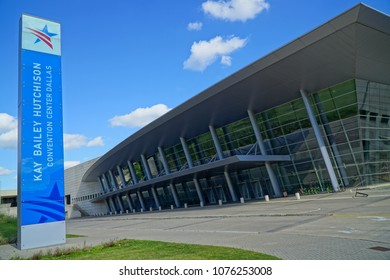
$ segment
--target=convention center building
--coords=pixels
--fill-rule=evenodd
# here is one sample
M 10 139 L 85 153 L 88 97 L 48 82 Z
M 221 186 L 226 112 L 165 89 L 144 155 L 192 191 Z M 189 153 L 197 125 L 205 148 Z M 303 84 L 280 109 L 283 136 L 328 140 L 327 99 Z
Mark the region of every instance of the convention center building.
M 359 4 L 315 29 L 256 61 L 200 93 L 144 127 L 120 143 L 101 157 L 65 170 L 66 202 L 83 215 L 94 215 L 102 213 L 121 213 L 224 204 L 287 196 L 297 193 L 306 194 L 325 192 L 337 192 L 350 188 L 376 187 L 390 185 L 390 17 L 363 4 Z

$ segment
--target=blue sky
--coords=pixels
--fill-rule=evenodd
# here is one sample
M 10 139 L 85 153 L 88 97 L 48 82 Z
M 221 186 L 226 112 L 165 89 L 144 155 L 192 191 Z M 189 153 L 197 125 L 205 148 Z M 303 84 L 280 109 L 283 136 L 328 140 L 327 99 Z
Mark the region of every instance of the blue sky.
M 176 0 L 33 0 L 0 0 L 0 35 L 2 39 L 0 77 L 0 189 L 16 189 L 17 163 L 18 44 L 20 15 L 24 13 L 60 22 L 62 27 L 62 75 L 65 163 L 66 167 L 101 156 L 145 124 L 240 69 L 359 3 L 352 0 L 296 0 L 292 1 L 282 0 L 194 0 L 190 1 Z M 390 15 L 390 0 L 366 0 L 366 4 Z

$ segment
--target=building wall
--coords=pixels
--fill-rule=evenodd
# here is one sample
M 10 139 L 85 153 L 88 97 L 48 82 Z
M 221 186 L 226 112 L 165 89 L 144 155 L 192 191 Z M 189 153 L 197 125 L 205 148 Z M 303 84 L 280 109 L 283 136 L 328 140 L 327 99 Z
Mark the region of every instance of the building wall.
M 99 195 L 101 191 L 98 182 L 82 182 L 81 180 L 84 174 L 88 169 L 97 159 L 94 159 L 78 165 L 65 170 L 65 200 L 67 205 L 66 209 L 67 213 L 67 218 L 71 218 L 90 215 L 107 212 L 107 208 L 105 207 L 103 202 L 98 202 L 92 203 L 91 200 Z
M 0 214 L 13 217 L 17 217 L 17 207 L 11 207 L 11 204 L 0 204 Z
M 308 95 L 308 99 L 319 127 L 322 139 L 331 162 L 331 166 L 339 186 L 345 188 L 390 184 L 389 168 L 390 164 L 390 86 L 362 80 L 352 79 Z M 255 112 L 256 124 L 261 134 L 267 155 L 289 155 L 292 161 L 271 163 L 271 168 L 275 174 L 281 192 L 288 194 L 299 192 L 307 194 L 334 191 L 329 170 L 325 164 L 318 140 L 313 130 L 308 111 L 302 97 L 261 112 Z M 151 179 L 166 175 L 167 171 L 171 174 L 193 167 L 204 165 L 218 160 L 219 156 L 211 131 L 190 139 L 178 140 L 177 145 L 162 148 L 166 161 L 166 168 L 157 147 L 153 155 L 144 155 L 146 160 L 134 161 L 120 167 L 104 174 L 100 178 L 106 194 L 123 189 L 129 189 L 128 193 L 113 196 L 107 201 L 111 212 L 130 210 L 127 202 L 129 198 L 136 209 L 140 210 L 142 204 L 136 191 L 137 182 L 146 182 Z M 228 177 L 222 172 L 210 172 L 197 177 L 198 182 L 205 204 L 234 201 L 232 193 L 247 200 L 260 199 L 266 195 L 277 196 L 269 172 L 264 163 L 257 163 L 253 167 L 237 168 L 229 171 Z M 223 157 L 227 158 L 236 155 L 260 155 L 257 139 L 249 117 L 215 128 L 217 139 L 222 151 Z M 153 185 L 140 191 L 146 210 L 150 207 L 157 208 L 159 203 L 163 209 L 175 205 L 174 192 L 176 192 L 181 205 L 200 205 L 200 197 L 192 177 L 180 181 L 176 180 L 171 185 L 167 184 Z M 189 151 L 186 156 L 185 145 Z
M 0 190 L 0 214 L 6 215 L 8 216 L 17 217 L 17 190 Z

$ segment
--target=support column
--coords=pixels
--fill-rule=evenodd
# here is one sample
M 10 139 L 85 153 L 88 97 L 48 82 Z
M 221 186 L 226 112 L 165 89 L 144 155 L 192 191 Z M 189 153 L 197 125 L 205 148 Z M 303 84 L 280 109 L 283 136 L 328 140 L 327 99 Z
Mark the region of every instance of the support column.
M 112 212 L 110 208 L 109 201 L 107 198 L 105 199 L 104 200 L 107 210 L 108 214 L 110 212 Z
M 202 193 L 201 187 L 197 178 L 194 178 L 193 181 L 198 195 L 200 202 L 204 205 L 205 205 L 205 201 Z
M 102 193 L 103 194 L 107 192 L 103 183 L 100 176 L 99 175 L 98 180 Z
M 229 189 L 229 191 L 232 197 L 232 201 L 236 202 L 237 201 L 238 201 L 236 194 L 234 190 L 233 184 L 231 180 L 230 175 L 227 171 L 224 171 L 224 175 Z
M 135 171 L 134 168 L 134 167 L 131 161 L 126 162 L 128 163 L 128 165 L 131 175 L 133 182 L 133 184 L 137 184 L 139 182 Z
M 264 144 L 263 139 L 257 125 L 256 119 L 254 113 L 250 110 L 248 110 L 248 115 L 251 122 L 252 128 L 254 131 L 256 138 L 258 144 L 262 155 L 267 155 L 267 152 Z M 280 189 L 280 187 L 274 172 L 270 163 L 271 162 L 265 162 L 266 169 L 271 182 L 274 193 L 276 197 L 280 197 L 282 195 Z
M 274 135 L 272 127 L 269 121 L 268 114 L 267 112 L 263 112 L 262 115 L 264 120 L 264 124 L 266 129 L 266 132 L 270 140 L 271 148 L 275 148 L 280 146 L 275 139 L 275 135 Z M 282 164 L 277 166 L 277 168 L 280 172 L 282 176 L 281 180 L 283 181 L 285 186 L 290 186 L 291 184 L 290 179 L 287 173 L 285 166 Z M 297 176 L 298 181 L 302 186 L 301 181 L 299 176 Z M 287 144 L 287 149 L 289 153 L 290 155 L 291 153 L 290 148 L 289 148 Z M 295 165 L 294 166 L 294 172 L 296 172 L 297 173 Z
M 110 209 L 111 207 L 111 212 L 116 212 L 117 210 L 115 204 L 113 200 L 113 197 L 111 196 L 107 199 L 109 199 L 109 202 L 111 206 Z
M 104 185 L 102 181 L 100 176 L 99 175 L 98 180 L 99 184 L 102 191 L 102 194 L 106 193 L 106 189 L 105 191 Z M 105 199 L 104 200 L 107 210 L 107 212 L 111 212 L 110 203 L 109 205 L 109 201 L 107 198 Z
M 209 128 L 211 134 L 217 153 L 219 160 L 225 159 L 224 158 L 224 156 L 223 151 L 218 138 L 216 131 L 214 127 L 210 125 Z M 232 201 L 236 202 L 237 201 L 237 197 L 229 174 L 227 171 L 224 171 L 225 180 L 226 180 L 228 187 L 230 193 L 232 198 Z
M 102 175 L 104 179 L 104 182 L 106 187 L 107 193 L 111 192 L 111 190 L 109 182 L 107 177 L 105 173 L 102 174 Z
M 160 203 L 158 197 L 157 191 L 156 191 L 154 186 L 152 186 L 151 189 L 154 200 L 157 208 L 161 207 L 160 206 Z
M 160 155 L 160 159 L 163 165 L 164 171 L 165 169 L 165 174 L 168 175 L 170 174 L 170 171 L 169 166 L 166 159 L 165 154 L 162 148 L 160 147 L 158 147 L 158 150 Z
M 111 179 L 112 185 L 113 183 L 113 187 L 115 190 L 119 190 L 119 185 L 118 187 L 117 182 L 115 176 L 113 174 L 112 170 L 109 170 L 109 175 Z
M 349 184 L 349 180 L 343 163 L 336 143 L 335 144 L 335 139 L 326 114 L 322 103 L 317 93 L 313 93 L 313 96 L 316 103 L 316 105 L 320 114 L 321 121 L 323 125 L 325 132 L 336 162 L 338 170 L 339 170 L 344 186 L 348 186 Z
M 181 207 L 180 201 L 177 194 L 177 191 L 174 185 L 172 184 L 174 183 L 170 183 L 169 186 L 173 197 L 175 202 L 176 207 L 179 208 Z
M 126 187 L 126 183 L 123 172 L 122 168 L 121 168 L 118 164 L 117 169 L 120 179 L 122 186 L 122 188 L 125 188 Z
M 333 190 L 336 192 L 340 191 L 340 189 L 335 172 L 334 171 L 329 155 L 323 140 L 320 130 L 313 111 L 306 93 L 304 90 L 300 90 L 301 95 L 304 102 L 305 106 L 307 112 L 314 132 L 324 161 L 333 187 Z
M 144 154 L 142 154 L 141 157 L 142 162 L 146 175 L 148 180 L 151 180 L 152 178 L 151 172 L 146 158 Z
M 126 196 L 128 203 L 130 211 L 133 211 L 134 209 L 133 203 L 130 195 L 128 191 L 126 194 Z
M 170 171 L 168 163 L 167 163 L 163 149 L 160 147 L 158 147 L 159 155 L 160 153 L 160 158 L 164 168 L 166 176 L 170 174 Z M 171 183 L 169 184 L 169 188 L 174 199 L 176 207 L 179 208 L 181 207 L 180 200 L 179 200 L 175 186 Z
M 113 191 L 118 190 L 119 190 L 119 188 L 116 181 L 115 176 L 113 174 L 112 170 L 109 170 L 109 174 L 111 181 Z M 114 199 L 116 198 L 118 205 L 120 209 L 120 211 L 124 212 L 124 207 L 123 202 L 120 196 L 116 194 Z
M 147 161 L 145 155 L 142 154 L 141 157 L 142 163 L 148 180 L 151 180 L 152 178 L 151 172 Z M 151 189 L 154 200 L 157 208 L 161 207 L 160 206 L 160 205 L 157 193 L 155 189 L 156 188 L 152 186 Z
M 124 208 L 123 201 L 119 194 L 115 196 L 117 197 L 116 198 L 121 212 L 123 213 L 125 212 Z
M 209 128 L 214 144 L 216 149 L 219 160 L 222 160 L 224 158 L 223 151 L 220 144 L 216 131 L 214 127 L 210 125 Z
M 193 163 L 191 157 L 187 144 L 184 138 L 182 137 L 180 137 L 180 139 L 185 155 L 189 168 L 192 168 L 193 167 Z
M 141 208 L 144 210 L 146 210 L 142 194 L 140 191 L 137 191 L 137 195 L 140 202 Z

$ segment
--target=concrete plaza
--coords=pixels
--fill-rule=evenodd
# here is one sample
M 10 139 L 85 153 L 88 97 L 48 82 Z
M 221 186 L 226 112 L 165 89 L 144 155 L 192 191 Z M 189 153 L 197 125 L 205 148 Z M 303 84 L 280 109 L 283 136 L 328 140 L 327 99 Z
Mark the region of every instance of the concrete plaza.
M 0 259 L 9 259 L 15 257 L 27 257 L 39 252 L 53 251 L 57 247 L 62 248 L 91 246 L 114 240 L 127 239 L 155 240 L 184 243 L 215 245 L 240 248 L 262 252 L 289 260 L 390 260 L 390 188 L 381 188 L 360 190 L 369 196 L 359 195 L 355 196 L 355 189 L 338 193 L 301 196 L 300 201 L 293 197 L 274 199 L 267 202 L 263 200 L 249 203 L 179 209 L 75 219 L 67 221 L 67 233 L 86 236 L 77 238 L 69 238 L 65 245 L 30 250 L 18 251 L 13 244 L 0 246 Z

